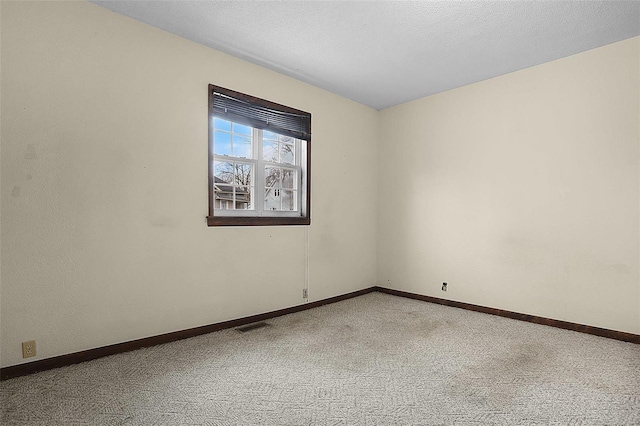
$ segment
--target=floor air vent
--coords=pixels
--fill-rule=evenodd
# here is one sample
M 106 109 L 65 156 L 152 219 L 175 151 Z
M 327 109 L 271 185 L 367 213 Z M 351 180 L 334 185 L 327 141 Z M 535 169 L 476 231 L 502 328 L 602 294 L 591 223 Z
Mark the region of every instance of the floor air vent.
M 271 325 L 265 322 L 257 322 L 259 323 L 254 323 L 235 329 L 241 332 L 246 332 L 265 327 L 270 326 Z

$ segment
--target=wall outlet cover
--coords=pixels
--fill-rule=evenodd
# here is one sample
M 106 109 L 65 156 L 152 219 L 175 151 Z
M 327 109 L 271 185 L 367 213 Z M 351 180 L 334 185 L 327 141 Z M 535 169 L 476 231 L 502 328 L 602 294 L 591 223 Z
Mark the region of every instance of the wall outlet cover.
M 33 357 L 36 356 L 36 344 L 35 340 L 31 340 L 33 341 L 26 341 L 22 343 L 22 352 L 23 358 Z

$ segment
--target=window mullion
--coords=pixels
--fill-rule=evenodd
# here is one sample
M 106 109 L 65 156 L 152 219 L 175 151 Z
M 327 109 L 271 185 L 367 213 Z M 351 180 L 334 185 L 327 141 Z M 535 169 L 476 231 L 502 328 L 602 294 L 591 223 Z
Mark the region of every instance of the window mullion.
M 263 145 L 262 141 L 263 131 L 260 129 L 254 129 L 254 140 L 255 150 L 254 148 L 256 162 L 255 185 L 255 196 L 254 203 L 256 212 L 259 216 L 263 216 L 264 202 L 264 183 L 265 179 L 264 174 L 263 151 Z

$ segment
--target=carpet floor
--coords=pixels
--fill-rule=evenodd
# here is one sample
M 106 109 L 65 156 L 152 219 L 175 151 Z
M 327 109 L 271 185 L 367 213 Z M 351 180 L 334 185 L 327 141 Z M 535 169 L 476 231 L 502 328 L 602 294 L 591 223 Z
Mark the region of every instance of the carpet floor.
M 242 333 L 237 330 L 228 330 L 0 382 L 1 425 L 521 425 L 640 425 L 640 346 L 609 339 L 373 292 L 364 296 L 269 320 L 269 326 Z

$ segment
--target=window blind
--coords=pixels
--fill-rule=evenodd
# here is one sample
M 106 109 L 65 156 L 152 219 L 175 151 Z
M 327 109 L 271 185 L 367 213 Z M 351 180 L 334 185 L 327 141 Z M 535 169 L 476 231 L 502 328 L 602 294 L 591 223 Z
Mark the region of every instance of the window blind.
M 252 127 L 270 131 L 304 140 L 310 141 L 311 133 L 311 114 L 271 102 L 215 86 L 209 86 L 213 93 L 213 99 L 211 107 L 215 116 L 248 125 Z

